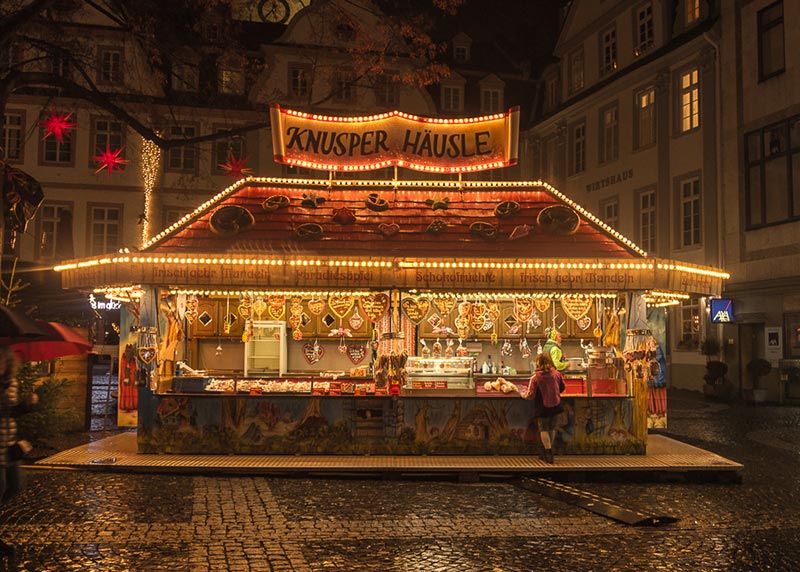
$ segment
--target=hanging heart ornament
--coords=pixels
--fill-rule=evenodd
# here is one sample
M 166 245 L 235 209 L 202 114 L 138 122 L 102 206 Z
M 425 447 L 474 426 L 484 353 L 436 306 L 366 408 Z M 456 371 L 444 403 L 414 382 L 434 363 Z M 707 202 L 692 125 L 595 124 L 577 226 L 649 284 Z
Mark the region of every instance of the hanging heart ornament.
M 499 302 L 495 301 L 491 301 L 487 303 L 487 318 L 492 324 L 496 324 L 499 320 L 501 316 L 501 313 L 499 307 Z
M 347 345 L 347 355 L 353 364 L 357 364 L 364 360 L 366 356 L 367 350 L 366 345 L 362 344 L 356 344 L 352 345 Z
M 274 320 L 282 320 L 285 314 L 285 296 L 281 295 L 272 295 L 267 298 L 267 312 L 270 318 Z
M 407 297 L 402 300 L 401 305 L 402 308 L 407 317 L 416 325 L 420 324 L 427 314 L 430 307 L 430 299 L 423 297 L 416 298 L 414 297 Z
M 550 308 L 551 304 L 551 300 L 548 298 L 536 298 L 534 301 L 535 306 L 538 311 L 542 313 L 546 312 Z
M 156 348 L 152 346 L 145 346 L 137 348 L 137 353 L 139 360 L 146 364 L 150 364 L 156 357 Z
M 526 322 L 531 318 L 534 311 L 534 304 L 532 299 L 528 297 L 514 297 L 514 303 L 513 314 L 516 319 L 521 322 Z
M 267 308 L 267 303 L 260 297 L 253 302 L 251 310 L 254 315 L 260 320 Z
M 326 304 L 324 300 L 315 298 L 309 300 L 307 305 L 310 313 L 318 317 L 324 310 Z
M 577 319 L 576 323 L 578 327 L 581 331 L 586 331 L 590 327 L 592 323 L 592 319 L 587 315 L 585 315 Z
M 198 309 L 198 300 L 196 296 L 193 295 L 186 299 L 185 307 L 186 305 L 186 310 L 195 311 Z
M 307 362 L 311 365 L 318 363 L 322 358 L 324 354 L 324 349 L 315 342 L 314 344 L 307 343 L 303 345 L 303 355 Z
M 328 304 L 331 310 L 335 315 L 337 317 L 341 319 L 353 308 L 355 301 L 354 296 L 347 294 L 335 294 L 328 297 Z
M 471 310 L 470 327 L 477 332 L 483 330 L 487 322 L 487 305 L 484 303 L 476 303 L 472 305 Z
M 587 314 L 591 308 L 593 302 L 592 298 L 580 296 L 572 296 L 566 295 L 561 298 L 560 304 L 562 308 L 567 315 L 574 320 L 577 320 Z
M 360 305 L 367 318 L 373 323 L 375 323 L 379 321 L 387 311 L 389 306 L 389 297 L 385 293 L 379 292 L 380 293 L 375 293 L 359 298 Z
M 348 323 L 353 330 L 357 330 L 364 324 L 364 320 L 359 313 L 358 306 L 355 306 L 353 314 L 349 317 Z
M 187 309 L 184 313 L 184 316 L 187 322 L 187 324 L 191 325 L 197 318 L 198 314 L 197 310 L 191 310 Z
M 433 302 L 438 312 L 444 317 L 450 314 L 455 306 L 456 301 L 453 296 L 448 296 L 444 297 L 440 297 L 434 298 Z

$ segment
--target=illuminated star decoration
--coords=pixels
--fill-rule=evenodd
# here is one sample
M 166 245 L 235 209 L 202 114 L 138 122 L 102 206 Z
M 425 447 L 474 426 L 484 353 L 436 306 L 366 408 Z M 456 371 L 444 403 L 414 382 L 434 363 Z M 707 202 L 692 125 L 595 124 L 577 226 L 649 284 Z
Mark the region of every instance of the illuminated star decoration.
M 248 168 L 247 163 L 250 157 L 238 158 L 230 151 L 226 163 L 220 163 L 219 166 L 227 175 L 233 177 L 235 181 L 252 174 L 252 169 Z
M 104 169 L 107 169 L 109 177 L 112 174 L 114 169 L 123 171 L 123 165 L 129 163 L 129 160 L 120 157 L 120 154 L 124 148 L 123 146 L 113 151 L 110 148 L 108 144 L 107 144 L 105 152 L 99 148 L 98 149 L 99 154 L 93 157 L 93 160 L 97 162 L 99 166 L 94 173 L 98 173 Z
M 70 121 L 72 113 L 60 114 L 54 111 L 50 115 L 40 122 L 41 127 L 45 129 L 45 133 L 42 139 L 46 139 L 49 135 L 54 135 L 57 142 L 62 143 L 65 137 L 70 138 L 69 130 L 76 128 L 76 123 Z

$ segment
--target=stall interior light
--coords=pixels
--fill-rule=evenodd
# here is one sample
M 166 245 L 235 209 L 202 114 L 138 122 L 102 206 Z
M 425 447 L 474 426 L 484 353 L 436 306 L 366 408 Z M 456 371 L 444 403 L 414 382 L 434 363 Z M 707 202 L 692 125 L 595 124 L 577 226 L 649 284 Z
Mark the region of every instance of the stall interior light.
M 617 269 L 634 270 L 651 270 L 655 268 L 652 261 L 634 262 L 603 262 L 596 260 L 586 260 L 584 261 L 562 262 L 553 261 L 525 262 L 515 261 L 511 262 L 465 261 L 401 261 L 397 263 L 399 268 L 479 268 L 502 269 L 556 269 L 579 270 Z
M 516 298 L 529 298 L 559 300 L 563 298 L 616 298 L 619 293 L 611 291 L 599 292 L 570 293 L 560 292 L 534 292 L 530 291 L 518 292 L 501 292 L 480 291 L 476 292 L 423 292 L 415 294 L 421 297 L 436 298 L 444 298 L 453 297 L 458 299 L 475 300 L 512 300 Z
M 144 295 L 144 291 L 140 285 L 135 285 L 131 286 L 106 286 L 93 289 L 93 294 L 104 294 L 106 298 L 114 300 L 127 301 L 139 299 Z
M 171 287 L 169 293 L 175 295 L 192 295 L 206 297 L 248 296 L 253 297 L 284 296 L 291 297 L 291 296 L 312 297 L 310 298 L 347 295 L 358 297 L 368 296 L 376 292 L 370 291 L 358 290 L 354 291 L 344 290 L 256 290 L 249 289 L 245 290 L 190 289 Z

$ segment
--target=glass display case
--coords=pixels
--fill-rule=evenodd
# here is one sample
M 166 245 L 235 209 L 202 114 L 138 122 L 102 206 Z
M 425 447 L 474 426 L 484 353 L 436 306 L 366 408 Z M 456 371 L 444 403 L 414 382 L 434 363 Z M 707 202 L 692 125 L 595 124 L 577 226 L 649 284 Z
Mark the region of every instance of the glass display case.
M 475 389 L 473 373 L 474 358 L 468 357 L 435 358 L 425 357 L 416 357 L 412 356 L 407 359 L 406 370 L 408 378 L 405 389 Z
M 253 334 L 250 340 L 245 343 L 244 362 L 244 376 L 258 376 L 266 374 L 275 374 L 282 375 L 286 373 L 287 367 L 287 348 L 285 323 L 281 321 L 255 321 L 253 325 Z

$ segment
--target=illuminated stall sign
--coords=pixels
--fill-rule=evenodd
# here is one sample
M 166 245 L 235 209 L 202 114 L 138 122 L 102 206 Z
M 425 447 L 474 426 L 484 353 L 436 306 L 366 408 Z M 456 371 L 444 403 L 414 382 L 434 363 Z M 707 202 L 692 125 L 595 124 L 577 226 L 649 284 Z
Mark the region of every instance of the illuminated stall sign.
M 426 118 L 395 111 L 367 117 L 344 117 L 322 116 L 284 109 L 274 104 L 270 111 L 275 162 L 315 169 L 337 171 L 373 170 L 397 165 L 415 170 L 444 173 L 471 172 L 514 165 L 518 157 L 519 108 L 513 108 L 505 113 L 473 118 L 449 119 Z

